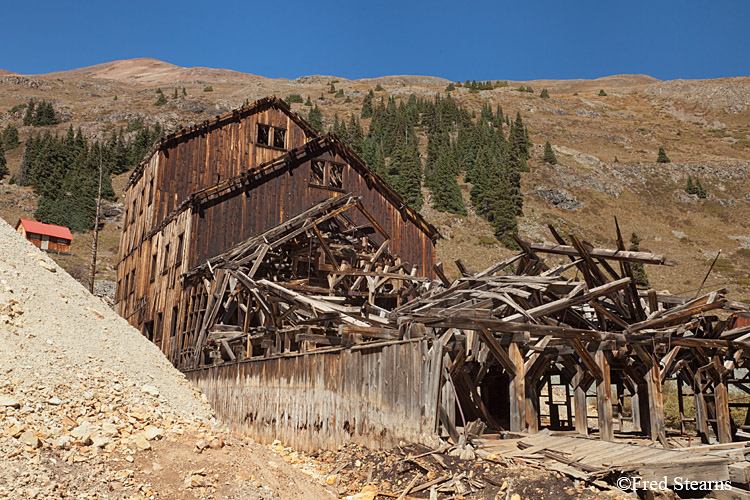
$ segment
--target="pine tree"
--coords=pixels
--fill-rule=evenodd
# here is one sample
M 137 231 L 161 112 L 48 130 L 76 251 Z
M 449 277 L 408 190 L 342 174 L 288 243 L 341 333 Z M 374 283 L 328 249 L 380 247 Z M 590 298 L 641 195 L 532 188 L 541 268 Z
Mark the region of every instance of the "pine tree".
M 28 102 L 23 120 L 23 126 L 30 126 L 34 125 L 34 120 L 36 103 L 33 99 Z
M 328 93 L 331 94 L 332 94 L 336 93 L 336 89 L 334 84 L 335 83 L 331 82 L 329 84 L 329 89 Z
M 687 181 L 687 185 L 685 191 L 689 194 L 697 194 L 697 190 L 695 185 L 691 176 L 689 174 Z
M 3 147 L 1 142 L 0 145 L 0 181 L 9 174 L 9 170 L 7 166 Z
M 367 118 L 371 118 L 373 114 L 373 102 L 374 94 L 371 88 L 363 99 L 361 115 L 363 119 Z
M 348 144 L 358 155 L 362 155 L 363 151 L 363 147 L 364 133 L 359 119 L 352 115 L 351 115 L 347 131 L 348 139 Z
M 312 108 L 310 110 L 308 116 L 308 122 L 318 133 L 322 133 L 324 129 L 322 119 L 322 113 L 317 104 Z
M 607 96 L 608 94 L 602 89 L 601 88 L 598 94 L 600 96 Z
M 187 96 L 186 88 L 184 86 L 182 89 L 182 96 L 185 97 Z
M 660 146 L 658 152 L 657 163 L 670 163 L 670 160 L 666 154 L 666 153 L 663 146 Z
M 178 91 L 176 87 L 174 90 L 174 94 L 173 98 L 174 100 L 178 99 Z
M 20 144 L 19 139 L 17 128 L 12 124 L 8 124 L 3 130 L 0 138 L 0 142 L 5 150 L 9 150 L 14 148 Z
M 643 264 L 641 263 L 631 263 L 631 269 L 633 274 L 633 278 L 636 285 L 639 286 L 648 288 L 650 286 L 648 277 Z M 629 251 L 638 252 L 641 240 L 635 233 L 631 233 Z
M 155 103 L 156 106 L 161 106 L 167 103 L 167 100 L 162 91 L 159 87 L 156 91 L 156 92 L 158 96 L 157 100 Z
M 310 106 L 311 108 L 313 104 L 312 103 L 309 95 L 308 94 L 307 99 L 304 104 L 306 106 Z
M 433 194 L 433 207 L 439 211 L 463 215 L 467 214 L 455 173 L 458 167 L 454 165 L 455 159 L 453 152 L 449 145 L 443 145 L 439 152 L 431 183 Z
M 700 180 L 701 179 L 696 178 L 695 190 L 698 197 L 698 198 L 703 199 L 707 198 L 707 192 L 705 188 L 703 186 Z
M 544 148 L 543 161 L 549 164 L 553 165 L 557 164 L 557 160 L 554 152 L 548 140 L 545 144 Z
M 614 159 L 614 163 L 619 163 L 619 160 L 617 156 L 615 156 Z
M 540 94 L 540 98 L 546 99 L 550 98 L 548 91 L 546 88 L 543 88 Z

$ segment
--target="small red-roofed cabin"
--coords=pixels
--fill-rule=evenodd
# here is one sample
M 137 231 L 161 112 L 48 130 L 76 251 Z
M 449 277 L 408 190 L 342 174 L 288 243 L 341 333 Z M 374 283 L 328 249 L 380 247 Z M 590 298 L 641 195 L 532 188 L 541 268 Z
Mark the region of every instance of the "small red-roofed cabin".
M 16 226 L 16 231 L 21 234 L 34 245 L 46 251 L 61 252 L 69 252 L 73 237 L 69 228 L 63 226 L 53 225 L 21 218 Z

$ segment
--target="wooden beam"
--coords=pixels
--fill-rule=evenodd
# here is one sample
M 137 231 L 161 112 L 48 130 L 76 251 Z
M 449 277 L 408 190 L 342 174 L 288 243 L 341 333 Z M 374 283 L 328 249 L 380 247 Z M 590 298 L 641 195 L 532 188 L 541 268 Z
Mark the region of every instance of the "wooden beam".
M 605 351 L 599 349 L 596 353 L 595 358 L 602 375 L 602 377 L 597 384 L 597 403 L 599 430 L 599 438 L 606 441 L 614 441 L 614 436 L 612 420 L 613 413 L 611 397 L 611 390 L 610 367 Z
M 574 391 L 575 423 L 576 432 L 587 437 L 588 433 L 587 406 L 586 390 L 582 386 L 582 382 L 584 377 L 583 368 L 581 365 L 576 365 L 576 373 L 573 379 Z
M 511 377 L 515 377 L 517 373 L 524 373 L 523 363 L 520 372 L 517 372 L 517 367 L 513 360 L 495 338 L 491 332 L 485 328 L 481 328 L 477 331 L 487 346 L 489 350 Z
M 526 427 L 526 403 L 525 378 L 523 375 L 524 363 L 524 359 L 517 344 L 511 343 L 509 346 L 509 356 L 515 368 L 515 376 L 510 377 L 509 386 L 509 392 L 510 432 L 523 432 Z
M 669 260 L 663 255 L 654 254 L 646 252 L 638 252 L 597 248 L 593 248 L 588 252 L 592 257 L 619 261 L 638 262 L 636 263 L 663 265 L 674 266 L 676 262 Z M 529 246 L 531 250 L 535 252 L 548 253 L 578 257 L 579 253 L 573 246 L 548 244 L 544 243 L 530 243 Z

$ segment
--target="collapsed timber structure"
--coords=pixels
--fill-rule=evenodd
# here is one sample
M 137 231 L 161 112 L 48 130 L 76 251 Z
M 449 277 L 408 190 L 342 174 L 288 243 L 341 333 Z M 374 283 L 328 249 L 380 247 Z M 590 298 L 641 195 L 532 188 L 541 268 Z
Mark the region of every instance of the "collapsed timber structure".
M 459 444 L 479 427 L 519 435 L 538 433 L 541 429 L 566 430 L 612 442 L 616 433 L 643 437 L 672 448 L 665 422 L 663 386 L 676 385 L 681 432 L 693 432 L 705 444 L 750 440 L 750 404 L 730 400 L 730 387 L 749 394 L 750 326 L 741 326 L 733 312 L 747 312 L 747 306 L 727 300 L 724 289 L 685 298 L 636 287 L 631 265 L 673 265 L 665 256 L 627 250 L 617 227 L 617 249 L 596 248 L 572 234 L 566 239 L 550 226 L 552 244 L 520 241 L 521 253 L 475 274 L 457 262 L 462 277 L 451 281 L 433 255 L 436 232 L 351 151 L 333 136 L 314 137 L 314 132 L 281 101 L 267 99 L 162 140 L 134 174 L 126 191 L 126 212 L 118 268 L 117 311 L 148 336 L 207 394 L 219 414 L 234 427 L 262 440 L 281 439 L 301 449 L 331 448 L 350 441 L 386 448 L 401 440 L 427 442 L 441 433 Z M 543 254 L 568 261 L 549 265 Z M 518 448 L 537 448 L 528 440 L 519 442 Z

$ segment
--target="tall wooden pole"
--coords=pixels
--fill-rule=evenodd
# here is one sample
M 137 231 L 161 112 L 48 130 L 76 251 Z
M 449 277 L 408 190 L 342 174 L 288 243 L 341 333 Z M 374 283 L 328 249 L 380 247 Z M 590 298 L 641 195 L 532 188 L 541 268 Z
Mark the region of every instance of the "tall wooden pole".
M 95 221 L 93 238 L 92 242 L 91 257 L 89 284 L 89 289 L 90 293 L 94 294 L 94 288 L 96 268 L 96 263 L 100 217 L 100 207 L 102 187 L 102 178 L 103 174 L 102 161 L 102 153 L 100 145 L 99 156 L 99 169 L 98 192 L 96 207 Z

